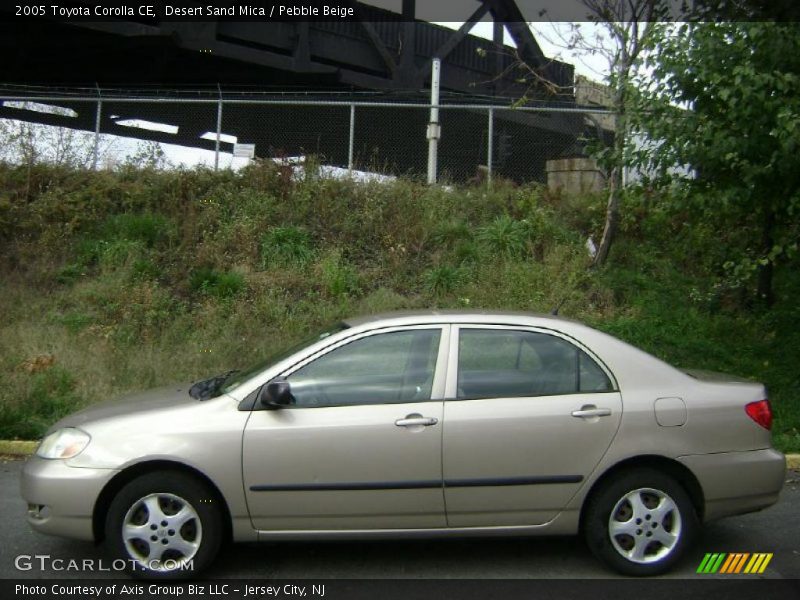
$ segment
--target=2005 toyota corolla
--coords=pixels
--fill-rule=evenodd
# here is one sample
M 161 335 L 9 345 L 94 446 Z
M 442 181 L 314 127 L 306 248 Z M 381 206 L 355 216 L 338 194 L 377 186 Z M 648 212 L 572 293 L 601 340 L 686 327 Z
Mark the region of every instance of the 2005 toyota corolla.
M 236 540 L 473 535 L 583 534 L 594 553 L 611 567 L 625 574 L 648 575 L 666 571 L 683 555 L 703 521 L 759 510 L 776 502 L 785 474 L 785 457 L 771 447 L 771 413 L 764 385 L 726 376 L 680 371 L 621 341 L 576 322 L 554 317 L 505 313 L 430 312 L 350 319 L 298 347 L 244 372 L 235 372 L 185 387 L 172 387 L 89 408 L 57 422 L 24 468 L 22 487 L 31 526 L 42 532 L 89 540 L 104 540 L 115 559 L 123 559 L 137 574 L 154 577 L 182 577 L 208 567 L 226 536 Z

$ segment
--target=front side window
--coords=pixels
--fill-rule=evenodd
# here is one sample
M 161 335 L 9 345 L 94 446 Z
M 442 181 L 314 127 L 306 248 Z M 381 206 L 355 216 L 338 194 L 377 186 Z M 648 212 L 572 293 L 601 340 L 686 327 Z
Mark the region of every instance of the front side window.
M 458 399 L 469 399 L 499 397 L 521 397 L 613 391 L 613 384 L 599 365 L 581 349 L 562 338 L 542 333 L 512 330 L 476 329 L 461 329 L 459 334 Z
M 430 400 L 441 331 L 436 328 L 410 330 L 376 334 L 356 340 L 325 354 L 291 374 L 287 379 L 290 383 L 296 407 L 313 407 L 416 402 Z
M 215 395 L 232 392 L 242 384 L 272 366 L 298 352 L 304 348 L 327 338 L 334 334 L 347 329 L 348 325 L 342 322 L 327 328 L 314 334 L 308 338 L 287 348 L 282 349 L 274 353 L 267 358 L 242 371 L 233 371 L 220 382 L 219 388 L 215 391 Z

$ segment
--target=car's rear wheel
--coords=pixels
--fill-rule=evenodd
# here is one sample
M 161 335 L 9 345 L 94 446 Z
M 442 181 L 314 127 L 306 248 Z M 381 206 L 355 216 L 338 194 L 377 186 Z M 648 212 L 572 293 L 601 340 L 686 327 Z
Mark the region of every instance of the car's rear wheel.
M 157 579 L 177 579 L 191 577 L 207 567 L 216 555 L 223 537 L 222 516 L 214 496 L 204 483 L 186 473 L 161 471 L 143 475 L 131 481 L 123 487 L 112 501 L 107 515 L 105 528 L 106 540 L 116 560 L 123 559 L 128 571 L 138 576 Z
M 621 473 L 605 484 L 590 498 L 585 517 L 584 527 L 587 543 L 595 555 L 615 570 L 627 575 L 644 576 L 660 574 L 670 569 L 682 556 L 695 538 L 699 525 L 694 507 L 685 489 L 673 478 L 656 470 L 641 468 Z

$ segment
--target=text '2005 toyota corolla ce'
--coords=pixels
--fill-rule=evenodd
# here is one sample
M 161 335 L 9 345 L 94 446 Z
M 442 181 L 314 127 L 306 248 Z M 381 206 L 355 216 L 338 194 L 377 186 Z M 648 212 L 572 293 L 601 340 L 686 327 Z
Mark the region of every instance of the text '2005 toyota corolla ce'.
M 683 372 L 611 336 L 566 319 L 528 314 L 430 311 L 351 319 L 258 366 L 182 387 L 167 388 L 86 409 L 55 424 L 24 468 L 21 487 L 31 525 L 41 532 L 89 540 L 104 540 L 117 562 L 122 559 L 134 573 L 151 577 L 183 577 L 208 567 L 226 536 L 236 541 L 417 536 L 583 534 L 594 553 L 609 566 L 625 574 L 650 575 L 668 570 L 687 549 L 703 521 L 759 510 L 777 501 L 785 473 L 785 457 L 771 447 L 771 410 L 762 384 L 708 373 Z

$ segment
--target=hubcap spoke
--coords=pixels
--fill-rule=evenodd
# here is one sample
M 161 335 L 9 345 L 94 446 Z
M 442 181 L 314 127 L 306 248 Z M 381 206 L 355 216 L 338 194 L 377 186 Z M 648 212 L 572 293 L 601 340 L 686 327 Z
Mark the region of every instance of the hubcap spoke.
M 657 528 L 659 529 L 654 530 L 652 539 L 661 543 L 665 548 L 670 549 L 674 546 L 677 540 L 677 535 L 667 531 L 662 528 Z
M 645 552 L 650 541 L 642 538 L 636 538 L 634 546 L 628 554 L 631 559 L 637 562 L 642 562 L 645 558 Z
M 189 559 L 197 552 L 198 544 L 185 540 L 182 537 L 171 542 L 168 547 L 172 550 L 179 552 L 184 558 Z
M 643 519 L 648 510 L 645 505 L 641 497 L 641 490 L 637 490 L 626 495 L 626 498 L 630 504 L 633 512 L 633 520 L 638 518 Z
M 151 542 L 149 545 L 149 551 L 147 557 L 147 562 L 151 563 L 155 561 L 160 561 L 163 554 L 167 547 L 158 542 Z M 152 565 L 148 564 L 148 569 Z
M 179 529 L 185 524 L 198 516 L 188 505 L 184 505 L 179 511 L 179 512 L 169 518 L 170 522 L 175 529 Z
M 167 517 L 161 508 L 158 495 L 151 495 L 144 499 L 144 504 L 147 509 L 150 523 L 159 522 Z
M 128 524 L 123 525 L 123 538 L 126 540 L 147 540 L 151 532 L 147 524 L 140 525 Z
M 670 498 L 665 496 L 659 500 L 661 500 L 658 506 L 651 511 L 654 519 L 659 523 L 663 523 L 666 516 L 671 512 L 677 509 L 676 505 Z
M 621 535 L 629 535 L 633 537 L 637 528 L 637 527 L 633 519 L 623 522 L 617 521 L 612 519 L 609 526 L 609 532 L 612 537 L 615 537 Z

